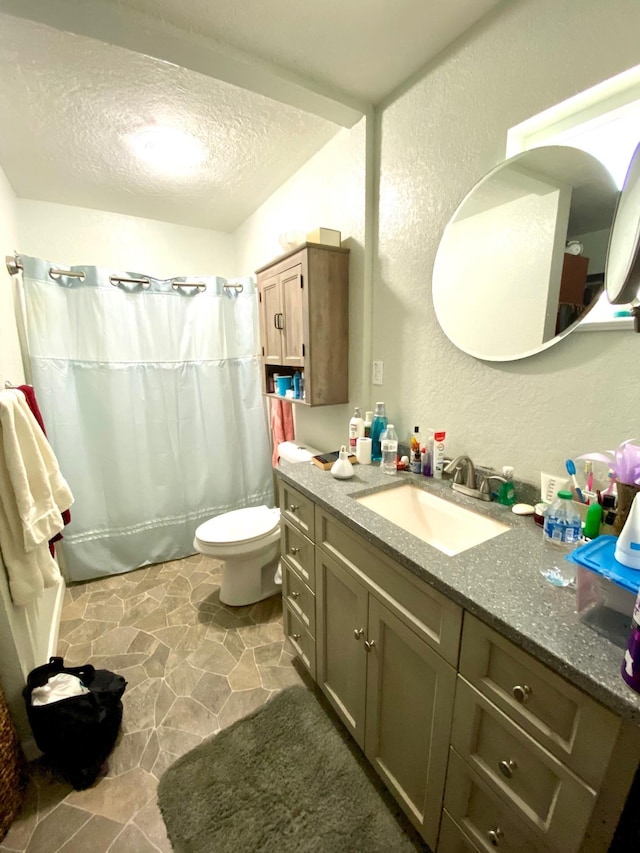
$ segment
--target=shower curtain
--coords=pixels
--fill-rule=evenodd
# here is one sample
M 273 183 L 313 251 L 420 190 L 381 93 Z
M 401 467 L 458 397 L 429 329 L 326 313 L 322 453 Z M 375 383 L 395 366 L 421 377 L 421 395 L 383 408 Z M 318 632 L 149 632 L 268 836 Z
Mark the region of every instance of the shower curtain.
M 69 580 L 86 580 L 192 554 L 194 530 L 206 518 L 245 506 L 273 503 L 269 437 L 259 369 L 257 296 L 252 280 L 242 279 L 242 289 L 226 286 L 221 277 L 198 278 L 207 288 L 188 287 L 189 279 L 156 280 L 148 276 L 91 267 L 64 267 L 59 275 L 60 267 L 40 259 L 23 257 L 22 303 L 30 377 L 35 389 L 51 443 L 75 497 L 71 524 L 63 530 L 64 571 Z M 148 286 L 132 283 L 113 284 L 110 278 L 147 279 Z M 84 273 L 83 281 L 63 272 Z

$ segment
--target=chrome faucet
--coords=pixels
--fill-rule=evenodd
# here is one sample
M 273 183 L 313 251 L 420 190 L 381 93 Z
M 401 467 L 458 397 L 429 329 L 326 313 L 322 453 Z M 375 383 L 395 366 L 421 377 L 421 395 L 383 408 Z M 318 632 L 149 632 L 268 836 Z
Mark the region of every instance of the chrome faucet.
M 453 473 L 452 489 L 465 495 L 485 501 L 491 501 L 490 481 L 495 479 L 505 483 L 505 478 L 498 475 L 488 475 L 483 477 L 479 485 L 476 481 L 476 471 L 472 460 L 466 455 L 460 455 L 448 463 L 444 469 L 445 473 Z
M 476 490 L 476 476 L 475 467 L 471 459 L 466 455 L 459 455 L 445 466 L 444 472 L 454 474 L 452 486 L 464 485 L 466 489 Z

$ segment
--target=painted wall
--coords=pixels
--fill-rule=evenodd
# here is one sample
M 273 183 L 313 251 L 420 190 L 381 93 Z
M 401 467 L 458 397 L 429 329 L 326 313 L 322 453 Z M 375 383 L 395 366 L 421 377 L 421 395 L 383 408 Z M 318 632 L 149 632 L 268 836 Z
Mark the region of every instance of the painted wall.
M 368 408 L 368 390 L 363 379 L 363 358 L 370 320 L 369 295 L 366 289 L 365 236 L 365 204 L 366 120 L 362 119 L 353 129 L 343 130 L 281 187 L 235 232 L 237 267 L 237 275 L 247 275 L 284 253 L 277 237 L 284 232 L 291 231 L 304 235 L 318 226 L 341 230 L 342 245 L 350 249 L 350 335 L 349 373 L 350 399 L 356 405 Z M 332 450 L 346 442 L 352 409 L 350 405 L 311 409 L 295 404 L 296 438 L 323 450 Z
M 13 254 L 18 244 L 17 229 L 16 196 L 0 166 L 0 232 L 2 243 L 0 261 L 0 387 L 4 387 L 4 382 L 8 380 L 17 384 L 22 383 L 24 376 L 15 319 L 14 301 L 15 291 L 13 278 L 8 274 L 4 261 L 5 256 Z
M 384 360 L 385 384 L 377 391 L 387 404 L 387 412 L 406 437 L 414 424 L 447 429 L 447 454 L 467 453 L 478 463 L 495 467 L 514 464 L 517 477 L 539 483 L 539 471 L 564 471 L 564 460 L 587 451 L 610 448 L 639 433 L 640 374 L 636 369 L 640 336 L 618 331 L 572 335 L 541 355 L 510 363 L 484 363 L 462 353 L 449 342 L 436 322 L 431 297 L 431 275 L 440 236 L 455 207 L 477 180 L 504 158 L 507 128 L 638 63 L 640 30 L 637 0 L 524 0 L 505 4 L 380 108 L 379 121 L 379 220 L 378 251 L 374 272 L 372 358 Z
M 209 274 L 233 277 L 235 266 L 232 235 L 204 229 L 90 209 L 33 200 L 16 199 L 19 252 L 70 266 L 75 265 L 103 266 L 122 271 L 142 273 L 161 278 Z

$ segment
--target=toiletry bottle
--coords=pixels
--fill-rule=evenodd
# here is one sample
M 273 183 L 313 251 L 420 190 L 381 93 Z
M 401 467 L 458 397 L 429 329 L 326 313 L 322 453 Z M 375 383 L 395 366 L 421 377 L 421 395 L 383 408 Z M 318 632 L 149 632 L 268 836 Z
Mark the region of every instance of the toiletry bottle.
M 422 468 L 421 455 L 421 447 L 419 430 L 419 426 L 414 426 L 414 430 L 410 440 L 410 471 L 413 473 L 421 473 Z
M 422 475 L 431 477 L 433 474 L 433 437 L 434 433 L 433 429 L 428 429 L 426 438 L 424 444 L 421 449 L 421 459 Z
M 640 593 L 639 591 L 634 607 L 627 647 L 623 659 L 621 673 L 622 677 L 626 684 L 640 694 Z
M 359 408 L 355 407 L 354 413 L 349 422 L 349 428 L 348 432 L 349 438 L 349 452 L 355 454 L 356 449 L 357 439 L 364 436 L 364 422 L 361 416 Z
M 293 377 L 293 381 L 294 399 L 301 399 L 301 391 L 300 387 L 301 379 L 300 372 L 295 370 Z
M 372 450 L 372 462 L 380 462 L 382 459 L 382 454 L 380 442 L 380 436 L 387 426 L 387 420 L 384 402 L 376 402 L 375 412 L 371 428 Z
M 497 500 L 498 503 L 505 506 L 513 506 L 516 502 L 516 496 L 513 481 L 513 472 L 514 470 L 512 466 L 503 466 L 502 473 L 506 482 L 500 484 Z
M 371 429 L 373 417 L 373 412 L 369 411 L 365 412 L 364 425 L 364 437 L 370 437 L 371 433 Z
M 435 431 L 433 439 L 433 449 L 432 466 L 434 479 L 441 479 L 443 474 L 445 453 L 445 445 L 446 431 Z
M 382 469 L 384 473 L 393 475 L 397 473 L 397 462 L 398 438 L 393 424 L 389 424 L 381 436 Z

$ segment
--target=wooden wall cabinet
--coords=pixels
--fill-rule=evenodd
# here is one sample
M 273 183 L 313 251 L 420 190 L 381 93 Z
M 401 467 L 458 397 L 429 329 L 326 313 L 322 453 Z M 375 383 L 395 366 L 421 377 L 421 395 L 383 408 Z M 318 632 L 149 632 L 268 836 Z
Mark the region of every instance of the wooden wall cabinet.
M 273 374 L 292 375 L 297 370 L 304 375 L 305 398 L 293 402 L 314 406 L 348 403 L 348 249 L 307 243 L 256 271 L 259 300 L 263 393 L 274 397 Z

